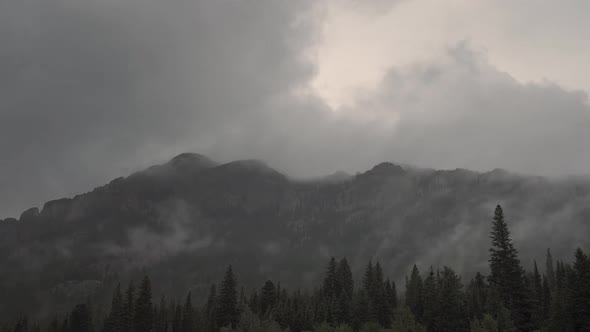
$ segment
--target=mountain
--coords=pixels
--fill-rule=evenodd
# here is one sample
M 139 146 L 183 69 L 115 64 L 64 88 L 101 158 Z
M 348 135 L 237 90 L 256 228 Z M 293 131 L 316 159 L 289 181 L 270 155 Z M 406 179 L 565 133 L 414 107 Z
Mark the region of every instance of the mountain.
M 88 193 L 45 203 L 42 209 L 32 208 L 22 213 L 19 219 L 5 219 L 0 225 L 0 312 L 10 317 L 34 307 L 41 315 L 71 308 L 71 304 L 91 298 L 95 301 L 106 301 L 114 284 L 149 273 L 158 292 L 181 296 L 191 289 L 197 298 L 208 290 L 210 283 L 219 279 L 228 264 L 232 264 L 241 284 L 247 287 L 257 287 L 268 278 L 291 287 L 306 286 L 317 279 L 317 266 L 323 265 L 330 256 L 347 257 L 358 276 L 369 257 L 385 262 L 386 274 L 401 281 L 415 262 L 421 267 L 451 265 L 467 277 L 478 271 L 486 273 L 491 215 L 496 204 L 502 204 L 518 250 L 526 267 L 544 258 L 545 249 L 550 246 L 556 258 L 569 258 L 576 246 L 587 247 L 590 242 L 590 181 L 581 178 L 560 180 L 513 174 L 503 170 L 479 173 L 461 169 L 440 171 L 382 163 L 365 172 L 353 176 L 340 172 L 328 177 L 305 181 L 291 179 L 260 161 L 248 160 L 219 164 L 199 154 L 181 154 L 168 162 L 113 181 Z

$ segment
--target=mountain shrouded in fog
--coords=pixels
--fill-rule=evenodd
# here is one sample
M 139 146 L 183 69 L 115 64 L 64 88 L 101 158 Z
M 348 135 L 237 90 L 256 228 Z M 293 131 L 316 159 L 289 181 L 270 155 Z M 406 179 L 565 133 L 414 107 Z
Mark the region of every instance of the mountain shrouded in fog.
M 386 162 L 353 176 L 338 172 L 326 177 L 303 181 L 291 179 L 257 160 L 243 160 L 220 164 L 199 154 L 181 154 L 170 161 L 113 181 L 88 193 L 47 202 L 41 209 L 33 208 L 23 212 L 20 218 L 0 220 L 0 295 L 0 312 L 11 315 L 32 307 L 40 312 L 56 308 L 69 309 L 68 305 L 90 295 L 111 292 L 114 280 L 124 280 L 148 272 L 158 285 L 169 294 L 183 294 L 189 288 L 196 294 L 205 294 L 212 280 L 218 279 L 227 265 L 231 263 L 245 286 L 253 286 L 265 278 L 279 280 L 289 286 L 307 286 L 318 280 L 317 269 L 331 256 L 348 257 L 354 274 L 360 274 L 367 260 L 373 258 L 386 263 L 387 274 L 401 280 L 415 262 L 421 267 L 451 265 L 464 275 L 471 276 L 477 271 L 487 272 L 487 264 L 491 215 L 496 204 L 502 203 L 525 268 L 531 266 L 534 258 L 541 259 L 548 246 L 557 258 L 570 256 L 576 247 L 590 245 L 590 181 L 579 179 L 556 180 L 514 174 L 501 170 L 479 173 L 461 169 L 442 171 L 404 167 Z

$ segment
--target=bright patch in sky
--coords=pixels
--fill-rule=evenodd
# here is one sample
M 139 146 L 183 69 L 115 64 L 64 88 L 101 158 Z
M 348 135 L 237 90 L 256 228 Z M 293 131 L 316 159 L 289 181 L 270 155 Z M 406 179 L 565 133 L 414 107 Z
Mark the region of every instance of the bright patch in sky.
M 441 1 L 424 0 L 392 1 L 390 6 L 380 6 L 378 11 L 367 10 L 360 2 L 331 0 L 327 5 L 318 43 L 312 51 L 318 70 L 312 86 L 329 105 L 336 109 L 354 104 L 356 99 L 376 89 L 388 68 L 418 64 L 422 62 L 435 60 L 443 55 L 447 49 L 463 42 L 469 43 L 470 47 L 486 55 L 490 63 L 522 82 L 549 80 L 570 89 L 579 89 L 590 91 L 590 64 L 587 60 L 590 56 L 590 25 L 584 18 L 584 9 L 590 10 L 590 2 L 574 1 L 535 1 L 509 2 L 463 0 Z

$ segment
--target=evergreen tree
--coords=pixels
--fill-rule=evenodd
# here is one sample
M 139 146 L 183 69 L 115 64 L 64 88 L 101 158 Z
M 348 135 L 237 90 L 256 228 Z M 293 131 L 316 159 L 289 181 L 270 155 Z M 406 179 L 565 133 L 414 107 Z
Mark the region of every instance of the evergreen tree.
M 162 295 L 159 306 L 157 307 L 156 314 L 156 318 L 155 322 L 154 327 L 155 332 L 167 332 L 168 330 L 168 322 L 169 318 L 168 309 L 164 295 L 163 297 Z
M 544 298 L 543 291 L 542 280 L 537 267 L 536 261 L 534 261 L 534 267 L 530 282 L 531 294 L 532 314 L 531 318 L 533 325 L 535 329 L 539 329 L 544 319 L 544 306 L 543 308 Z
M 189 292 L 186 299 L 184 306 L 182 309 L 181 332 L 191 332 L 193 331 L 195 326 L 194 323 L 195 319 L 194 318 L 194 314 L 195 310 L 192 303 L 191 292 Z
M 437 324 L 439 312 L 439 299 L 437 287 L 437 280 L 434 273 L 432 266 L 428 275 L 424 280 L 423 285 L 422 295 L 423 301 L 423 315 L 421 323 L 430 331 L 435 331 Z
M 335 319 L 338 324 L 351 324 L 352 318 L 352 303 L 354 288 L 354 283 L 351 270 L 346 258 L 340 260 L 336 269 L 336 286 L 337 292 L 335 302 Z
M 573 314 L 574 324 L 577 331 L 590 331 L 590 260 L 586 254 L 579 248 L 575 251 L 575 261 L 573 265 L 574 274 L 573 283 L 573 304 L 574 310 Z
M 468 321 L 464 305 L 464 296 L 462 290 L 462 286 L 460 278 L 451 268 L 445 266 L 442 271 L 441 275 L 437 283 L 439 304 L 438 304 L 435 316 L 438 317 L 435 330 L 438 331 L 446 331 L 453 332 L 466 331 L 468 328 Z
M 334 299 L 339 292 L 338 288 L 336 272 L 337 268 L 337 265 L 334 257 L 332 257 L 329 262 L 324 280 L 322 289 L 324 298 Z
M 398 304 L 398 300 L 397 293 L 396 285 L 394 281 L 389 282 L 389 278 L 388 280 L 389 286 L 388 290 L 389 298 L 389 302 L 392 309 L 393 309 L 397 308 Z
M 354 283 L 352 273 L 349 265 L 346 258 L 342 258 L 339 262 L 336 270 L 336 274 L 337 284 L 340 292 L 345 293 L 345 297 L 350 300 L 352 299 L 353 295 L 354 287 Z
M 498 205 L 496 208 L 494 215 L 491 235 L 492 245 L 490 249 L 490 268 L 491 272 L 488 278 L 491 286 L 496 288 L 504 304 L 510 311 L 511 316 L 517 327 L 522 330 L 528 330 L 531 328 L 530 323 L 530 308 L 528 302 L 524 271 L 521 266 L 517 251 L 513 245 L 507 225 L 504 219 L 502 208 Z
M 261 290 L 260 301 L 259 299 L 260 305 L 260 309 L 261 317 L 266 317 L 274 306 L 276 301 L 276 291 L 273 281 L 267 280 Z
M 466 297 L 467 307 L 469 312 L 469 316 L 474 319 L 479 321 L 483 320 L 483 316 L 485 311 L 488 306 L 487 299 L 488 291 L 484 276 L 481 273 L 477 272 L 473 279 L 470 282 L 467 288 Z
M 213 331 L 217 330 L 217 319 L 216 315 L 217 309 L 217 296 L 216 287 L 213 283 L 210 288 L 208 299 L 206 305 L 205 313 L 207 319 L 208 331 Z
M 123 332 L 122 327 L 123 321 L 123 311 L 124 307 L 120 284 L 118 284 L 115 289 L 113 295 L 110 313 L 107 318 L 105 324 L 103 331 L 106 332 Z
M 363 288 L 366 294 L 368 294 L 371 292 L 371 288 L 374 283 L 374 271 L 372 261 L 369 261 L 368 265 L 365 271 L 362 282 L 363 282 Z
M 547 248 L 546 257 L 546 269 L 545 273 L 547 277 L 548 281 L 548 284 L 551 290 L 552 289 L 556 286 L 555 285 L 556 279 L 553 262 L 553 259 L 549 248 Z
M 148 332 L 152 331 L 153 327 L 153 309 L 151 287 L 151 283 L 149 277 L 145 276 L 140 284 L 138 296 L 135 303 L 134 310 L 134 331 L 139 332 Z
M 172 321 L 172 332 L 182 332 L 182 310 L 181 305 L 177 303 L 174 307 L 174 315 Z
M 83 332 L 92 332 L 92 322 L 91 313 L 87 304 L 82 304 L 76 305 L 71 314 L 69 319 L 70 325 L 70 331 Z
M 134 331 L 133 326 L 134 304 L 134 294 L 135 290 L 133 282 L 130 282 L 126 291 L 125 295 L 125 299 L 122 312 L 123 312 L 121 321 L 122 331 L 127 332 Z
M 410 279 L 406 278 L 406 304 L 411 311 L 414 316 L 420 321 L 422 318 L 423 309 L 422 296 L 422 288 L 423 286 L 421 277 L 418 269 L 416 265 L 414 265 L 411 274 Z
M 549 315 L 551 304 L 551 292 L 547 277 L 543 274 L 543 305 L 542 303 L 543 309 L 543 321 L 545 321 L 549 319 Z
M 353 300 L 353 320 L 352 325 L 355 330 L 358 330 L 364 324 L 369 321 L 369 306 L 367 292 L 363 289 L 357 291 Z
M 237 306 L 237 300 L 236 281 L 230 264 L 227 270 L 224 279 L 222 283 L 219 297 L 217 317 L 219 327 L 228 327 L 235 328 L 239 320 L 239 312 Z

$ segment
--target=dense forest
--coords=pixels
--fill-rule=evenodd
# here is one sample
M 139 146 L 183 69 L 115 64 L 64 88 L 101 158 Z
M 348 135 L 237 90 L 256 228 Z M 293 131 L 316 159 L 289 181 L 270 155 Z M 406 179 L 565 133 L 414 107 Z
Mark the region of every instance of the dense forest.
M 212 284 L 207 299 L 194 299 L 189 292 L 184 299 L 152 298 L 152 289 L 149 277 L 145 276 L 137 285 L 132 282 L 123 287 L 119 284 L 113 291 L 111 307 L 101 311 L 89 300 L 74 307 L 70 314 L 45 320 L 29 320 L 25 313 L 13 321 L 0 324 L 0 332 L 48 331 L 53 332 L 132 332 L 253 331 L 427 331 L 590 331 L 590 258 L 580 249 L 576 250 L 573 263 L 558 261 L 554 264 L 550 250 L 547 249 L 544 273 L 540 272 L 536 262 L 530 271 L 526 272 L 520 261 L 501 208 L 498 204 L 494 213 L 489 254 L 489 276 L 477 274 L 465 285 L 460 277 L 451 267 L 432 268 L 421 272 L 415 264 L 405 282 L 405 291 L 399 293 L 395 282 L 385 276 L 380 262 L 368 262 L 360 283 L 355 283 L 347 258 L 330 260 L 325 268 L 323 282 L 312 290 L 288 290 L 281 287 L 280 282 L 265 281 L 260 289 L 247 291 L 239 285 L 237 276 L 229 265 L 221 284 Z

